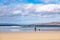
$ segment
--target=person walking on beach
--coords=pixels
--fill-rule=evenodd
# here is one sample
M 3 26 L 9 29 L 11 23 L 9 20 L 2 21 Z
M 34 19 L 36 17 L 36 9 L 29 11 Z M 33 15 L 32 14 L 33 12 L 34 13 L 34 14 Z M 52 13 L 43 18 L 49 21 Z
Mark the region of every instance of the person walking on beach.
M 36 33 L 36 26 L 34 29 Z

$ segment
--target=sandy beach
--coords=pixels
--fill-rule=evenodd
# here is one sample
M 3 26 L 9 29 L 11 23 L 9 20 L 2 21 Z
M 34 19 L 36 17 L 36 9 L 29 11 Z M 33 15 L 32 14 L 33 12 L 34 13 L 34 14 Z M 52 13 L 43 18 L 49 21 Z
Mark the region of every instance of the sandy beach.
M 15 33 L 17 32 L 13 33 L 0 33 L 0 40 L 60 40 L 60 32 L 55 32 L 57 31 L 53 32 L 49 31 L 51 32 L 25 32 Z

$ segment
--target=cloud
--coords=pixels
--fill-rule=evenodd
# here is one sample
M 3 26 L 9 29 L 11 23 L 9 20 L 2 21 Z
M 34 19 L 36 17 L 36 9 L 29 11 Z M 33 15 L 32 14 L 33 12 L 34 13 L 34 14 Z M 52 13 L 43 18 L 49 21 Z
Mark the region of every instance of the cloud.
M 46 5 L 42 4 L 22 4 L 20 5 L 19 3 L 18 5 L 12 6 L 8 6 L 6 5 L 0 6 L 0 16 L 5 16 L 9 15 L 7 16 L 14 15 L 18 15 L 25 16 L 29 17 L 27 16 L 33 17 L 47 17 L 45 18 L 49 17 L 53 17 L 56 13 L 57 14 L 60 13 L 60 4 L 44 4 Z M 42 16 L 42 15 L 43 15 L 44 16 Z M 53 15 L 53 16 L 52 16 L 52 15 Z
M 46 22 L 59 21 L 60 20 L 59 16 L 60 18 L 60 4 L 34 4 L 30 3 L 32 4 L 18 4 L 13 6 L 9 5 L 4 5 L 0 6 L 0 23 L 5 23 L 3 22 L 8 23 L 15 23 L 24 24 L 29 22 L 30 23 L 34 22 L 32 23 L 39 22 Z M 12 20 L 11 21 L 11 19 L 12 19 Z
M 19 10 L 15 10 L 11 13 L 15 14 L 19 14 L 23 12 Z
M 51 3 L 60 4 L 60 0 L 41 0 L 42 2 L 47 3 Z
M 41 0 L 46 3 L 51 2 L 58 1 L 56 0 Z
M 60 9 L 60 5 L 54 4 L 46 4 L 48 5 L 43 5 L 39 7 L 39 5 L 36 9 L 36 12 L 59 12 L 58 8 L 59 9 Z

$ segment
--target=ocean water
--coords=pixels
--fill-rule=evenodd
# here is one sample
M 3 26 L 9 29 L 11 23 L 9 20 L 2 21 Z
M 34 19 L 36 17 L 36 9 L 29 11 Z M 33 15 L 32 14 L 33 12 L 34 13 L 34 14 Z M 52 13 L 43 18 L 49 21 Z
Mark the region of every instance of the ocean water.
M 0 26 L 0 32 L 35 32 L 35 27 L 28 27 L 16 26 Z M 45 31 L 60 31 L 60 27 L 36 27 L 36 32 Z

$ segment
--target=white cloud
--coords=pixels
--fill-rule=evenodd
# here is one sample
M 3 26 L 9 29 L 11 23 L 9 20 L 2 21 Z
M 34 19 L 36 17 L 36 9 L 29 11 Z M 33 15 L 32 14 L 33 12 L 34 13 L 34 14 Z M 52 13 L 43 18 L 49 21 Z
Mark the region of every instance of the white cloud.
M 20 10 L 15 10 L 11 12 L 14 14 L 21 14 L 23 12 Z
M 33 4 L 27 4 L 23 7 L 26 9 L 29 9 L 33 7 L 35 5 Z
M 54 4 L 46 4 L 48 5 L 44 5 L 36 7 L 36 12 L 57 12 L 58 10 L 59 8 L 60 10 L 60 5 Z M 59 12 L 60 12 L 60 11 L 59 10 Z
M 58 0 L 41 0 L 44 1 L 46 3 L 56 1 Z
M 50 17 L 54 12 L 54 14 L 59 13 L 60 13 L 60 4 L 44 4 L 46 5 L 42 4 L 23 4 L 21 5 L 19 4 L 12 7 L 6 6 L 0 6 L 0 16 L 6 15 L 12 15 L 21 14 L 23 16 L 27 15 L 30 16 L 36 16 L 41 17 L 41 14 L 44 14 L 43 17 L 48 17 L 49 16 Z M 46 15 L 46 13 L 51 14 L 51 15 Z M 2 14 L 3 14 L 4 15 L 2 15 Z M 55 15 L 53 15 L 53 16 L 54 16 Z
M 25 22 L 26 23 L 27 22 L 28 23 L 29 22 L 30 23 L 39 21 L 38 22 L 49 22 L 49 21 L 54 21 L 54 20 L 57 20 L 58 21 L 60 20 L 59 16 L 60 17 L 60 4 L 45 4 L 45 5 L 44 4 L 22 4 L 20 5 L 20 4 L 14 6 L 7 6 L 7 5 L 0 6 L 0 18 L 1 19 L 0 22 L 3 22 L 4 23 L 5 22 L 6 23 L 7 22 L 7 23 L 13 23 L 14 22 L 15 23 L 16 22 L 16 23 L 21 23 L 21 24 Z M 2 16 L 4 16 L 3 18 Z M 7 15 L 8 17 L 6 17 Z M 27 22 L 27 21 L 29 21 Z M 12 20 L 11 19 L 12 19 Z M 20 21 L 20 22 L 19 22 Z
M 60 0 L 39 0 L 42 1 L 45 3 L 53 3 L 60 4 Z

